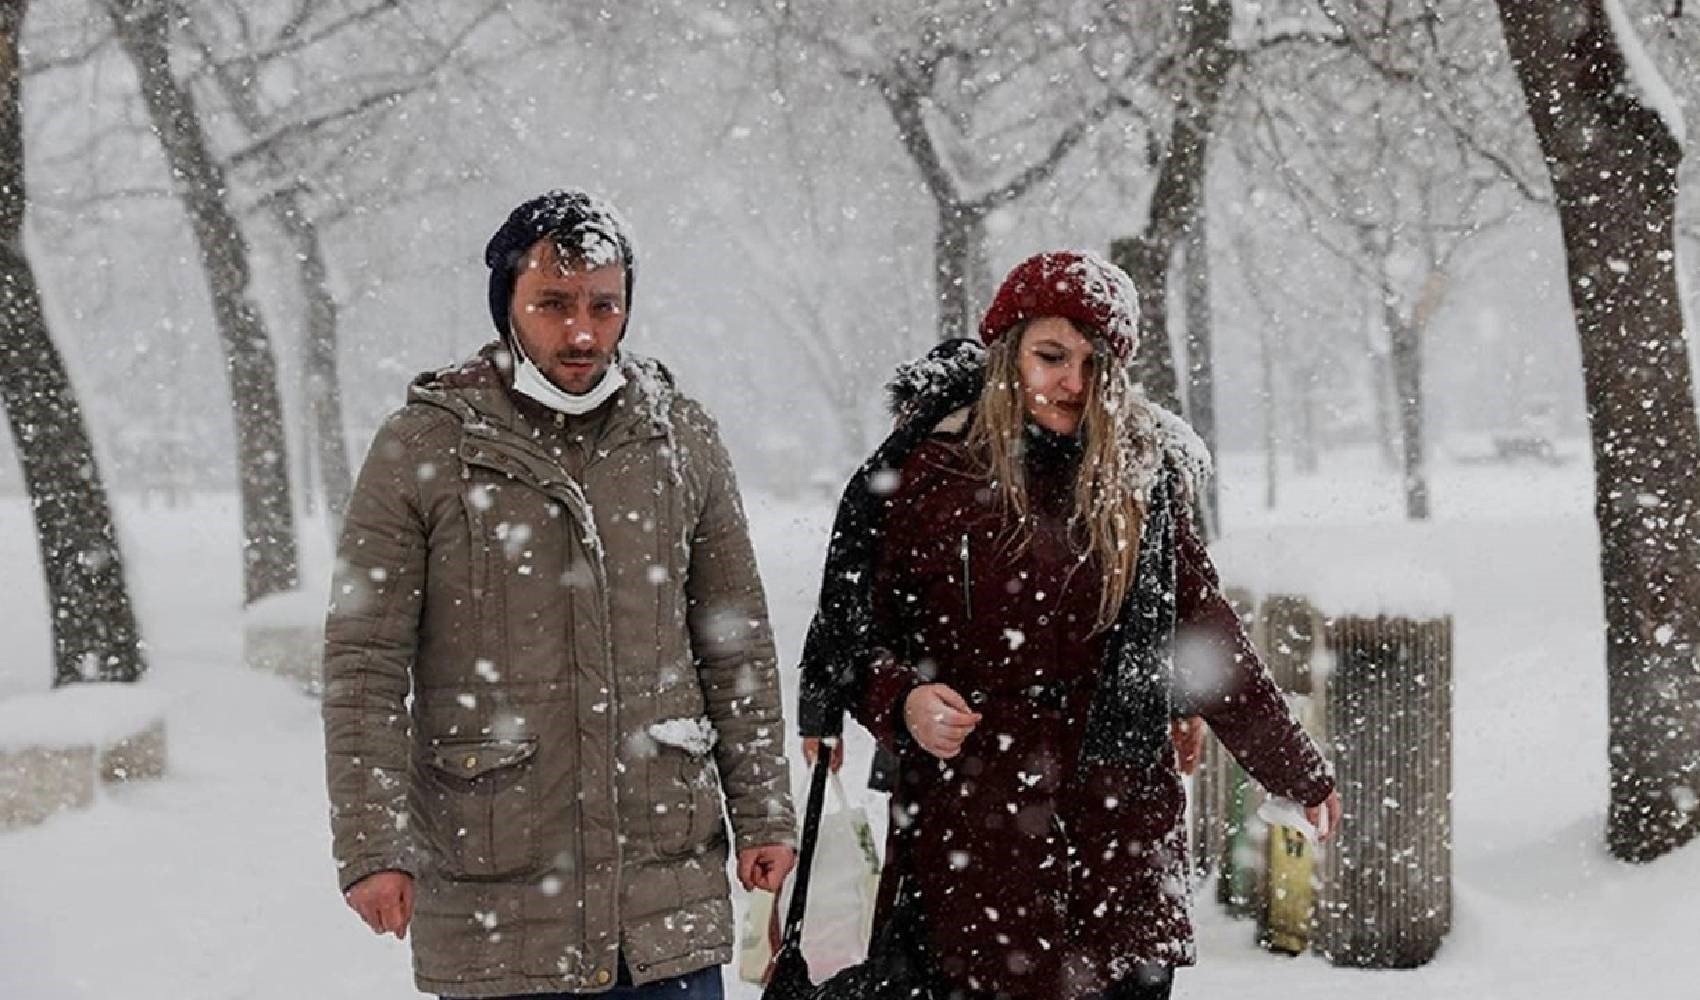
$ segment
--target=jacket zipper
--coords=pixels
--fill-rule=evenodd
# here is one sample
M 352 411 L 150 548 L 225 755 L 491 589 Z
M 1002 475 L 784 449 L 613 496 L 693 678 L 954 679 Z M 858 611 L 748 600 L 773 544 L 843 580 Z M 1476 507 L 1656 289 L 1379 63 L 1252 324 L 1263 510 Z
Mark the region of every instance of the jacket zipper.
M 961 564 L 962 588 L 965 607 L 965 618 L 972 619 L 973 614 L 971 592 L 970 538 L 966 533 L 961 536 L 959 551 Z
M 1062 854 L 1063 882 L 1063 895 L 1059 908 L 1065 919 L 1074 893 L 1074 870 L 1076 862 L 1066 825 L 1061 816 L 1053 812 L 1051 819 L 1057 832 Z

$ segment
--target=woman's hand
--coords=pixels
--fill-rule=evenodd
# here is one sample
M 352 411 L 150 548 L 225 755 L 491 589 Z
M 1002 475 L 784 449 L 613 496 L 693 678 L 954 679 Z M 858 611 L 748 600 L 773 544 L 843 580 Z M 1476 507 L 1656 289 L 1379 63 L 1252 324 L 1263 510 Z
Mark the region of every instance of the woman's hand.
M 1197 715 L 1171 720 L 1171 738 L 1176 754 L 1176 768 L 1181 775 L 1190 775 L 1195 772 L 1202 757 L 1206 727 L 1204 720 Z
M 1315 806 L 1307 807 L 1305 811 L 1306 817 L 1316 832 L 1318 841 L 1326 842 L 1333 836 L 1340 823 L 1342 812 L 1340 796 L 1336 790 L 1325 801 Z
M 971 710 L 960 694 L 943 683 L 920 685 L 908 694 L 903 705 L 903 717 L 910 733 L 921 747 L 936 757 L 947 760 L 959 755 L 964 738 L 981 722 L 982 715 Z

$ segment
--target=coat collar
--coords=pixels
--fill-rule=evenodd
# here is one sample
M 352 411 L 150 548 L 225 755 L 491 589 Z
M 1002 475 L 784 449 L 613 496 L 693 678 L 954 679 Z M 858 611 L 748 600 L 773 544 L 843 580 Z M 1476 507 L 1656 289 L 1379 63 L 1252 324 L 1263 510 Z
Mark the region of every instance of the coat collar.
M 531 447 L 535 420 L 527 415 L 511 387 L 512 356 L 502 342 L 493 340 L 460 365 L 422 374 L 409 385 L 408 400 L 437 406 L 456 414 L 470 433 Z M 606 405 L 612 407 L 600 447 L 610 451 L 630 442 L 669 436 L 675 391 L 672 375 L 656 360 L 623 351 L 621 364 L 627 383 Z
M 924 415 L 938 412 L 937 401 L 977 398 L 984 381 L 987 354 L 984 346 L 971 339 L 944 340 L 920 359 L 900 365 L 886 385 L 888 409 L 900 425 L 914 419 L 935 419 Z M 1138 390 L 1131 432 L 1153 444 L 1162 464 L 1169 464 L 1181 473 L 1180 486 L 1185 496 L 1196 496 L 1213 474 L 1213 464 L 1207 446 L 1182 417 L 1148 400 Z M 971 408 L 958 406 L 933 423 L 932 434 L 958 434 L 966 427 Z M 1140 478 L 1148 481 L 1152 470 Z

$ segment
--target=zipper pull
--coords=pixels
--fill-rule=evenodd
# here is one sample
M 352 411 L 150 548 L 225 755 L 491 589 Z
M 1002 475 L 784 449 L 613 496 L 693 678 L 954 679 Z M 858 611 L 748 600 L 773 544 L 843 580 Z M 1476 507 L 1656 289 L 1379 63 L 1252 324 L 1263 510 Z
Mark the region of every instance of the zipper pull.
M 961 564 L 963 593 L 965 608 L 965 616 L 971 618 L 973 614 L 972 608 L 970 567 L 970 537 L 966 533 L 961 536 L 959 549 Z

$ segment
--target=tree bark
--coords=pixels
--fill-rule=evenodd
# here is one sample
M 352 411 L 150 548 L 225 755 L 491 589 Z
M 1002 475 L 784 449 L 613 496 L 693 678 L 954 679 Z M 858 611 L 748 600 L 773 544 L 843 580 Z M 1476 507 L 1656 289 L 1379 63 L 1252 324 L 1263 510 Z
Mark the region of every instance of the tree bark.
M 140 633 L 127 590 L 116 529 L 88 431 L 60 355 L 50 337 L 32 268 L 24 248 L 23 227 L 26 199 L 19 45 L 27 4 L 24 0 L 0 0 L 0 393 L 28 487 L 53 627 L 54 686 L 86 680 L 136 681 L 145 671 Z
M 243 522 L 245 604 L 298 586 L 298 559 L 282 411 L 270 338 L 249 292 L 250 272 L 247 243 L 226 200 L 228 189 L 223 169 L 212 153 L 190 90 L 174 77 L 169 63 L 169 7 L 154 0 L 105 0 L 122 47 L 136 68 L 149 118 L 171 166 L 174 187 L 187 212 L 212 299 L 214 319 L 224 348 L 232 397 Z
M 1700 465 L 1700 439 L 1675 270 L 1675 211 L 1681 148 L 1655 110 L 1640 103 L 1601 0 L 1497 0 L 1502 26 L 1553 185 L 1565 243 L 1571 295 L 1580 342 L 1593 451 L 1607 645 L 1610 784 L 1607 843 L 1617 858 L 1648 862 L 1697 837 L 1700 822 L 1700 670 L 1695 669 L 1700 628 Z
M 1402 482 L 1407 518 L 1411 520 L 1425 520 L 1430 516 L 1428 486 L 1425 468 L 1425 454 L 1420 332 L 1415 321 L 1408 321 L 1400 316 L 1395 303 L 1389 297 L 1383 304 L 1384 317 L 1389 329 L 1390 348 L 1389 352 L 1398 416 L 1399 435 L 1402 451 Z
M 343 423 L 337 357 L 338 334 L 336 301 L 330 291 L 324 242 L 317 224 L 308 213 L 299 193 L 291 191 L 277 198 L 273 212 L 276 222 L 290 240 L 298 266 L 296 279 L 307 308 L 303 360 L 310 447 L 316 459 L 326 507 L 337 533 L 352 489 L 352 476 Z
M 1384 468 L 1390 470 L 1398 468 L 1401 463 L 1397 428 L 1393 414 L 1395 409 L 1391 358 L 1386 350 L 1371 350 L 1366 352 L 1370 385 L 1375 411 L 1378 452 Z
M 940 339 L 973 337 L 976 327 L 976 312 L 982 299 L 981 274 L 984 269 L 984 212 L 953 202 L 939 202 L 938 207 L 938 223 L 935 240 L 934 281 L 938 314 L 938 335 Z
M 1319 373 L 1316 368 L 1307 366 L 1300 369 L 1296 374 L 1295 392 L 1297 411 L 1296 415 L 1297 425 L 1294 444 L 1295 466 L 1297 472 L 1307 475 L 1316 474 L 1320 468 L 1320 446 L 1317 429 L 1318 390 L 1317 385 Z
M 1265 509 L 1273 511 L 1278 505 L 1278 483 L 1279 471 L 1276 386 L 1274 354 L 1267 323 L 1258 323 L 1260 353 L 1261 397 L 1260 405 L 1263 421 L 1265 460 Z
M 314 494 L 312 473 L 316 468 L 335 537 L 352 488 L 352 475 L 343 426 L 337 351 L 338 338 L 337 305 L 329 287 L 327 255 L 319 224 L 307 209 L 306 182 L 296 174 L 287 187 L 266 201 L 274 222 L 290 242 L 297 267 L 297 285 L 306 307 L 306 323 L 302 336 L 304 414 L 299 487 L 310 513 Z M 256 71 L 252 63 L 223 60 L 196 31 L 196 41 L 213 66 L 219 90 L 256 142 L 272 128 L 248 79 Z M 265 154 L 278 178 L 287 177 L 283 159 L 275 149 Z
M 1219 454 L 1214 390 L 1213 319 L 1208 231 L 1204 200 L 1201 194 L 1195 218 L 1184 245 L 1185 302 L 1187 342 L 1187 417 L 1194 430 L 1200 435 L 1213 459 Z M 1220 534 L 1218 476 L 1212 476 L 1206 489 L 1198 499 L 1202 515 L 1200 522 L 1207 542 Z
M 1233 15 L 1230 0 L 1198 0 L 1193 7 L 1185 84 L 1176 103 L 1170 136 L 1149 208 L 1147 226 L 1141 235 L 1112 242 L 1111 259 L 1129 273 L 1139 294 L 1141 330 L 1139 347 L 1134 361 L 1135 377 L 1153 402 L 1180 413 L 1180 396 L 1167 313 L 1168 274 L 1178 240 L 1194 225 L 1207 169 L 1210 134 L 1226 83 L 1237 60 L 1229 46 Z

